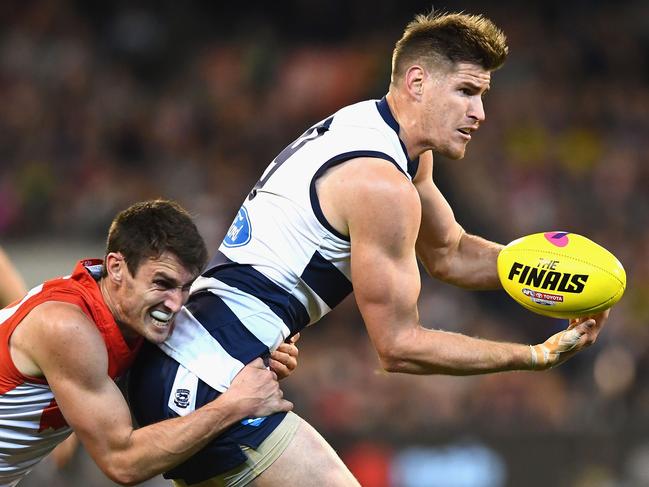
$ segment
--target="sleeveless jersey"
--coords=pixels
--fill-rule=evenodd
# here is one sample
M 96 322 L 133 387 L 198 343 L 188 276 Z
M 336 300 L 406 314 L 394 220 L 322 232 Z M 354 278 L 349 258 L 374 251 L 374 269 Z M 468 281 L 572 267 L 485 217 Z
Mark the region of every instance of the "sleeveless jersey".
M 15 366 L 10 356 L 9 340 L 14 330 L 29 312 L 44 302 L 57 301 L 75 304 L 95 323 L 105 342 L 109 358 L 108 373 L 111 378 L 116 379 L 125 372 L 132 362 L 141 342 L 132 349 L 128 346 L 103 299 L 93 274 L 97 276 L 101 273 L 101 260 L 84 260 L 77 264 L 72 275 L 51 280 L 34 288 L 20 301 L 0 311 L 0 486 L 13 486 L 59 443 L 67 437 L 71 431 L 60 411 L 53 394 L 44 378 L 23 376 Z
M 418 160 L 409 160 L 404 146 L 398 136 L 399 127 L 384 98 L 350 105 L 312 127 L 285 149 L 273 160 L 242 205 L 223 242 L 204 273 L 194 282 L 188 304 L 178 317 L 174 334 L 160 347 L 184 367 L 221 393 L 244 364 L 275 349 L 282 341 L 318 320 L 343 300 L 352 290 L 350 271 L 350 240 L 332 227 L 323 214 L 316 189 L 316 182 L 329 168 L 354 158 L 365 157 L 382 159 L 390 162 L 410 180 L 417 172 Z

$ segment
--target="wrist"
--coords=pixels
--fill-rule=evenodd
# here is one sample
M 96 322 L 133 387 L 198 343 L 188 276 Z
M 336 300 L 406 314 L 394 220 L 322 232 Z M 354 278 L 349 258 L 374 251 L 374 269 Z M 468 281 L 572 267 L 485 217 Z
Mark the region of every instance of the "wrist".
M 209 402 L 209 407 L 220 414 L 220 423 L 227 427 L 228 427 L 247 416 L 246 415 L 242 407 L 241 401 L 237 400 L 236 396 L 227 390 L 217 398 L 210 403 Z
M 529 345 L 530 360 L 529 361 L 529 370 L 538 370 L 540 358 L 537 351 L 533 345 Z

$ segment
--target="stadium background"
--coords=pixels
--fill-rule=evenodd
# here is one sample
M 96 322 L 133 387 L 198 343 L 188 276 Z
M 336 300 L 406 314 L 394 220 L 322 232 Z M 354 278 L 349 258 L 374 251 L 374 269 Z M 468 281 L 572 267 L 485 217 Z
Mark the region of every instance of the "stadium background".
M 596 487 L 649 485 L 649 175 L 647 132 L 649 128 L 649 4 L 642 1 L 447 1 L 434 7 L 488 15 L 508 34 L 510 59 L 495 75 L 486 101 L 487 119 L 462 161 L 436 160 L 435 176 L 466 229 L 503 243 L 531 232 L 561 229 L 585 234 L 613 251 L 626 266 L 630 286 L 596 345 L 560 368 L 544 373 L 512 373 L 470 378 L 388 376 L 381 373 L 352 299 L 302 336 L 300 369 L 283 384 L 296 409 L 328 438 L 366 486 L 449 487 L 541 486 Z M 279 2 L 129 2 L 4 1 L 0 5 L 0 240 L 30 285 L 69 271 L 78 258 L 102 254 L 102 238 L 113 213 L 136 201 L 159 196 L 177 199 L 195 215 L 211 249 L 220 241 L 243 198 L 273 156 L 305 128 L 345 104 L 382 95 L 388 90 L 390 52 L 407 21 L 432 7 L 427 1 L 291 1 Z M 469 293 L 424 278 L 420 315 L 425 325 L 496 339 L 536 343 L 565 326 L 565 322 L 537 317 L 520 309 L 501 292 Z M 110 485 L 81 451 L 62 473 L 43 463 L 21 486 Z M 167 485 L 159 478 L 148 485 Z

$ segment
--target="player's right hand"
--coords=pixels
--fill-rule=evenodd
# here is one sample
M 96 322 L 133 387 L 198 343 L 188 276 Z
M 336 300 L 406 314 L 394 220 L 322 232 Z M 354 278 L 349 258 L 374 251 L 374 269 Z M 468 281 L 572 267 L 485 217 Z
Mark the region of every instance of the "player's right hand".
M 283 398 L 283 393 L 279 386 L 276 374 L 265 367 L 262 359 L 258 358 L 244 367 L 235 377 L 226 393 L 230 395 L 232 399 L 237 401 L 244 417 L 263 417 L 277 412 L 288 411 L 293 408 L 293 404 Z
M 595 342 L 602 327 L 608 318 L 609 309 L 596 315 L 584 318 L 571 319 L 567 329 L 557 333 L 541 344 L 530 346 L 532 369 L 537 370 L 544 370 L 556 366 L 565 361 L 581 350 L 590 346 Z

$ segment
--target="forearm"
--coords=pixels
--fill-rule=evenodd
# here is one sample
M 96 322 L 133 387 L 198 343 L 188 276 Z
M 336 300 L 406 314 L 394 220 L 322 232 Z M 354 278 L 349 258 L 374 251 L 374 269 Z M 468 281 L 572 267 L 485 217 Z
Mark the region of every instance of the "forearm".
M 129 485 L 136 484 L 169 470 L 189 458 L 242 417 L 236 404 L 226 394 L 221 396 L 215 401 L 195 411 L 189 415 L 164 421 L 132 431 L 130 437 L 125 441 L 108 448 L 108 454 L 93 455 L 94 459 L 105 473 L 116 482 Z
M 503 246 L 463 231 L 458 239 L 443 248 L 432 248 L 418 242 L 417 250 L 420 258 L 430 275 L 451 284 L 469 289 L 480 290 L 500 289 L 501 285 L 498 278 L 496 261 L 499 253 Z
M 491 341 L 454 333 L 417 327 L 395 339 L 390 348 L 384 347 L 380 354 L 384 368 L 391 372 L 418 374 L 473 375 L 512 370 L 529 370 L 533 368 L 531 352 L 529 345 L 525 345 Z

